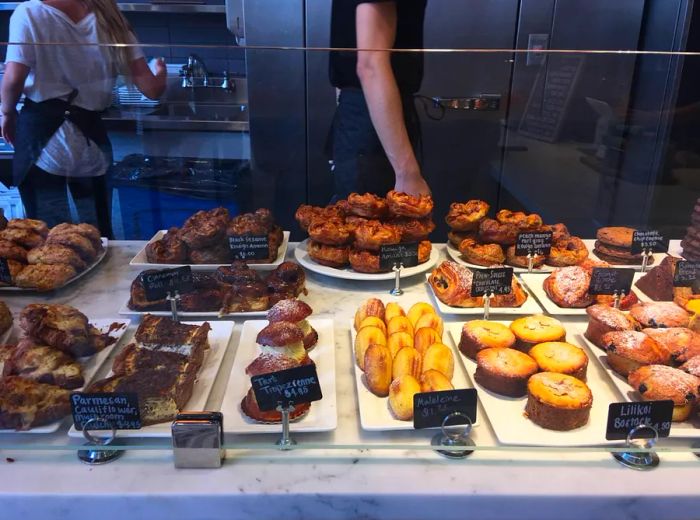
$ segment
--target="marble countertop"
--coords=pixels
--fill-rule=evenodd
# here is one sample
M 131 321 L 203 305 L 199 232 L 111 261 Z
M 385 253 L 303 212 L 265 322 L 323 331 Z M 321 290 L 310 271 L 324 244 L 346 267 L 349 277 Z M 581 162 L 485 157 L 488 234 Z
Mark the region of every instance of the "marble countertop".
M 99 468 L 80 464 L 73 450 L 55 449 L 68 443 L 64 430 L 38 440 L 0 434 L 0 508 L 2 518 L 75 518 L 82 513 L 97 514 L 104 518 L 260 518 L 275 516 L 304 519 L 355 518 L 464 518 L 469 510 L 478 519 L 503 518 L 692 518 L 700 505 L 697 482 L 700 477 L 700 461 L 688 452 L 661 453 L 661 466 L 650 472 L 637 472 L 621 467 L 604 450 L 591 452 L 517 448 L 497 449 L 498 444 L 487 420 L 483 420 L 471 436 L 478 445 L 494 447 L 488 451 L 478 451 L 463 461 L 449 461 L 426 449 L 433 431 L 382 432 L 367 433 L 359 427 L 349 328 L 357 304 L 372 296 L 398 301 L 406 308 L 416 301 L 430 301 L 422 275 L 401 282 L 406 293 L 397 299 L 388 294 L 394 282 L 362 282 L 335 280 L 308 272 L 308 300 L 316 316 L 335 318 L 336 378 L 338 401 L 338 428 L 334 433 L 297 435 L 301 447 L 315 448 L 281 452 L 271 449 L 245 448 L 245 443 L 273 443 L 277 436 L 227 436 L 226 442 L 238 448 L 229 452 L 221 470 L 176 470 L 162 442 L 131 449 L 118 461 Z M 143 242 L 111 242 L 105 263 L 71 286 L 50 295 L 7 293 L 1 295 L 16 315 L 25 304 L 38 301 L 65 302 L 80 308 L 91 318 L 115 318 L 128 296 L 130 282 L 138 272 L 127 265 Z M 221 404 L 241 328 L 239 319 L 208 405 L 211 409 Z M 29 449 L 41 443 L 42 449 Z

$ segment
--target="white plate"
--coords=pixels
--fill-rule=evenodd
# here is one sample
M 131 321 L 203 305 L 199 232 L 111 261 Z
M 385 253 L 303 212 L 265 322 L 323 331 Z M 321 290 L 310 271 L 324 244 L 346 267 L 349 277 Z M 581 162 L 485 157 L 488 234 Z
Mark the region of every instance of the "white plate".
M 593 402 L 589 419 L 585 426 L 569 431 L 558 431 L 542 428 L 525 417 L 524 413 L 527 397 L 514 398 L 502 396 L 487 390 L 477 383 L 473 385 L 478 391 L 478 396 L 496 436 L 501 443 L 515 445 L 548 446 L 584 446 L 605 444 L 609 442 L 605 438 L 607 422 L 608 405 L 612 402 L 619 402 L 620 397 L 599 366 L 594 362 L 589 362 L 587 370 L 587 383 L 593 395 Z M 476 367 L 476 363 L 459 352 L 458 356 L 472 381 Z M 460 343 L 461 332 L 461 323 L 451 323 L 446 326 L 456 346 Z M 573 332 L 569 331 L 566 339 L 573 344 L 581 345 L 575 340 Z M 506 325 L 510 322 L 499 322 Z
M 294 252 L 296 260 L 304 267 L 314 272 L 338 279 L 367 281 L 388 280 L 392 280 L 396 277 L 394 272 L 370 274 L 372 273 L 360 273 L 353 270 L 348 267 L 342 269 L 325 266 L 319 264 L 309 257 L 307 250 L 308 239 L 297 245 Z M 419 274 L 431 269 L 437 262 L 439 258 L 439 252 L 433 243 L 429 259 L 425 262 L 416 266 L 403 269 L 401 273 L 401 278 L 405 278 L 411 276 Z
M 337 424 L 337 411 L 334 326 L 332 319 L 310 318 L 309 322 L 317 331 L 319 338 L 317 345 L 308 353 L 315 363 L 323 397 L 320 401 L 313 402 L 308 413 L 298 420 L 290 423 L 290 432 L 320 432 L 336 430 Z M 268 320 L 249 320 L 244 322 L 238 347 L 231 371 L 222 405 L 225 432 L 241 434 L 270 433 L 281 433 L 281 424 L 262 424 L 250 419 L 241 412 L 240 403 L 250 388 L 250 379 L 245 373 L 246 367 L 259 355 L 260 350 L 255 342 L 258 332 L 268 325 Z
M 62 285 L 48 291 L 40 291 L 46 293 L 51 292 L 63 288 L 84 276 L 92 270 L 105 258 L 107 251 L 109 242 L 107 238 L 101 237 L 103 249 L 89 266 L 72 278 L 68 280 Z M 0 291 L 17 292 L 41 292 L 33 288 L 27 288 L 12 286 L 0 286 Z
M 635 273 L 633 280 L 633 286 L 634 290 L 637 295 L 638 299 L 642 302 L 651 302 L 655 301 L 644 292 L 641 288 L 637 287 L 637 283 L 646 273 L 637 272 L 639 273 Z
M 527 300 L 519 307 L 490 307 L 490 315 L 523 315 L 538 314 L 543 311 L 533 295 L 526 286 L 521 283 L 522 288 L 528 295 Z M 483 315 L 484 311 L 484 307 L 476 307 L 466 308 L 449 306 L 441 301 L 435 294 L 432 287 L 428 281 L 430 274 L 426 274 L 426 283 L 428 290 L 441 314 L 464 315 Z
M 178 317 L 185 319 L 214 318 L 256 317 L 267 315 L 267 311 L 237 312 L 220 315 L 218 311 L 190 312 L 178 311 Z M 172 313 L 169 311 L 136 311 L 128 308 L 128 299 L 122 306 L 119 311 L 119 315 L 132 316 L 142 316 L 148 314 L 159 316 L 171 317 Z
M 474 264 L 467 262 L 461 257 L 461 253 L 459 251 L 452 243 L 448 241 L 446 249 L 450 258 L 459 264 L 472 268 L 483 269 L 485 266 Z M 538 272 L 540 273 L 553 271 L 555 268 L 546 264 L 539 268 L 534 268 L 532 272 Z M 503 264 L 514 269 L 514 273 L 527 273 L 529 269 Z
M 192 396 L 186 405 L 184 409 L 196 411 L 205 410 L 206 404 L 232 335 L 235 323 L 222 321 L 209 322 L 211 329 L 208 336 L 210 347 L 205 355 L 203 364 L 197 376 Z M 146 426 L 138 430 L 119 430 L 118 438 L 167 438 L 171 436 L 171 421 Z M 82 431 L 77 431 L 73 424 L 68 433 L 69 437 L 78 438 L 84 437 Z M 194 321 L 186 322 L 182 322 L 191 325 L 201 325 L 203 321 Z
M 113 343 L 103 350 L 92 356 L 78 359 L 83 368 L 83 375 L 86 385 L 90 384 L 100 368 L 110 355 L 112 351 L 120 342 L 131 321 L 127 319 L 112 320 L 108 319 L 90 319 L 90 323 L 104 333 L 108 332 L 111 337 L 115 339 Z M 23 434 L 28 433 L 37 434 L 54 433 L 59 429 L 64 419 L 53 422 L 53 423 L 23 431 L 7 430 L 0 430 L 0 433 L 14 433 Z M 118 322 L 124 325 L 117 327 L 111 327 Z M 71 391 L 79 391 L 82 389 L 78 388 Z
M 231 265 L 229 264 L 159 264 L 149 263 L 146 254 L 146 246 L 144 246 L 128 264 L 135 267 L 154 269 L 161 269 L 172 268 L 184 265 L 189 265 L 193 271 L 203 271 L 208 270 L 212 271 L 223 265 Z M 279 266 L 284 260 L 289 242 L 290 231 L 283 231 L 283 241 L 278 250 L 278 255 L 274 262 L 268 263 L 249 263 L 249 267 L 255 270 L 264 271 L 272 270 Z M 149 244 L 161 239 L 167 232 L 167 230 L 160 230 L 149 240 Z
M 590 352 L 598 365 L 607 375 L 619 392 L 622 398 L 621 401 L 634 402 L 643 402 L 638 393 L 627 382 L 627 380 L 616 372 L 609 368 L 607 361 L 607 353 L 586 339 L 583 333 L 587 327 L 587 324 L 579 324 L 579 328 L 576 335 L 578 340 L 581 344 L 585 344 Z M 700 428 L 696 427 L 689 421 L 682 422 L 673 422 L 669 436 L 672 438 L 700 438 Z
M 413 421 L 404 421 L 396 419 L 390 411 L 387 397 L 379 397 L 370 392 L 366 386 L 363 379 L 364 372 L 360 369 L 355 360 L 354 347 L 356 333 L 353 322 L 350 322 L 352 363 L 354 367 L 355 380 L 358 398 L 361 425 L 364 430 L 369 431 L 414 430 Z M 455 389 L 473 388 L 462 367 L 455 359 L 452 382 Z M 452 352 L 455 358 L 460 355 L 453 347 Z M 478 418 L 474 425 L 478 426 Z M 449 347 L 448 342 L 443 343 Z

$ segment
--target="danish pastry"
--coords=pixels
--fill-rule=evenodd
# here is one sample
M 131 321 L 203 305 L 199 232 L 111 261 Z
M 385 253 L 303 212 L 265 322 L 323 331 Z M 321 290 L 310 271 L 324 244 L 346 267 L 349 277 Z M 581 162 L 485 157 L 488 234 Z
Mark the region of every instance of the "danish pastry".
M 577 237 L 571 236 L 567 239 L 563 239 L 553 244 L 549 255 L 546 260 L 546 264 L 556 267 L 563 267 L 572 266 L 580 264 L 587 259 L 589 253 L 587 248 L 583 241 Z
M 313 241 L 309 241 L 307 245 L 307 251 L 310 257 L 319 264 L 336 268 L 341 268 L 347 266 L 349 259 L 349 247 L 345 246 L 329 246 Z
M 416 219 L 403 217 L 399 217 L 391 220 L 389 223 L 398 228 L 401 234 L 401 242 L 419 242 L 427 239 L 431 232 L 436 228 L 432 218 Z
M 389 210 L 393 215 L 412 218 L 425 218 L 432 212 L 434 204 L 431 195 L 426 195 L 412 196 L 412 195 L 394 190 L 391 190 L 386 197 Z
M 522 212 L 515 212 L 505 209 L 501 209 L 496 215 L 496 219 L 500 224 L 516 226 L 517 229 L 522 231 L 538 229 L 542 227 L 543 223 L 542 218 L 536 214 L 526 214 Z
M 478 237 L 481 242 L 486 243 L 494 243 L 506 246 L 514 245 L 517 239 L 517 235 L 520 229 L 515 225 L 510 223 L 501 223 L 493 219 L 485 219 L 480 223 Z
M 481 200 L 470 200 L 465 203 L 452 203 L 445 220 L 448 225 L 453 231 L 462 232 L 474 231 L 478 229 L 480 222 L 485 219 L 490 208 L 489 204 Z
M 382 245 L 398 244 L 401 240 L 401 232 L 398 227 L 391 224 L 384 224 L 376 220 L 372 220 L 360 225 L 355 229 L 355 248 L 373 251 L 378 251 Z
M 388 208 L 387 201 L 371 193 L 366 193 L 361 195 L 357 193 L 351 193 L 347 198 L 349 212 L 353 215 L 370 219 L 380 219 L 386 215 Z
M 351 238 L 351 231 L 340 217 L 335 217 L 321 218 L 315 217 L 310 223 L 308 227 L 308 232 L 310 239 L 322 244 L 336 246 L 341 246 L 347 243 Z
M 506 258 L 501 246 L 495 243 L 485 244 L 479 244 L 476 240 L 470 239 L 466 239 L 459 244 L 459 250 L 464 260 L 470 263 L 483 266 L 490 266 L 496 264 L 503 264 Z

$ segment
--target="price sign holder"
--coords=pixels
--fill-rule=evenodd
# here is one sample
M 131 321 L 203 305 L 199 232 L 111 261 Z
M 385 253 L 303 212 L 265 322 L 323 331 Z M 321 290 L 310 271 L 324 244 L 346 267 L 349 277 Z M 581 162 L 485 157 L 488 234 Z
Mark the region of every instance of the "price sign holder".
M 625 268 L 606 268 L 594 267 L 593 269 L 589 291 L 590 295 L 612 295 L 614 298 L 614 307 L 619 309 L 621 299 L 631 291 L 632 283 L 634 275 L 634 270 Z
M 651 250 L 647 249 L 646 249 L 642 251 L 642 256 L 641 273 L 645 273 L 647 269 L 649 261 L 653 254 Z
M 491 298 L 495 297 L 494 296 L 494 293 L 486 293 L 483 295 L 484 307 L 484 312 L 483 319 L 485 320 L 489 320 L 490 316 L 490 304 Z
M 404 268 L 403 263 L 399 263 L 397 266 L 396 262 L 391 269 L 395 272 L 395 283 L 394 288 L 389 291 L 389 294 L 393 296 L 400 296 L 405 293 L 400 286 L 400 282 L 401 270 Z
M 441 426 L 441 432 L 435 435 L 431 440 L 431 446 L 436 446 L 451 448 L 449 449 L 440 449 L 436 450 L 437 453 L 449 459 L 462 459 L 472 454 L 474 450 L 467 449 L 475 445 L 474 441 L 469 438 L 470 434 L 473 428 L 473 424 L 468 415 L 461 412 L 452 412 L 443 419 Z
M 178 307 L 178 303 L 181 298 L 179 293 L 176 289 L 173 296 L 170 291 L 167 293 L 166 298 L 170 303 L 170 308 L 172 316 L 173 321 L 179 322 Z
M 631 429 L 626 439 L 625 446 L 631 451 L 615 452 L 612 453 L 613 458 L 622 465 L 628 468 L 640 471 L 647 471 L 659 466 L 660 460 L 656 452 L 650 451 L 658 440 L 659 436 L 657 429 L 654 426 L 646 424 L 641 424 Z M 652 434 L 650 439 L 648 433 Z
M 85 445 L 88 449 L 78 450 L 77 455 L 78 459 L 82 462 L 89 465 L 102 465 L 113 461 L 119 458 L 124 454 L 125 450 L 117 450 L 104 448 L 111 444 L 116 437 L 116 428 L 111 421 L 100 417 L 95 417 L 85 422 L 82 429 L 83 435 L 87 442 Z M 99 426 L 100 430 L 105 424 L 109 426 L 112 432 L 109 435 L 102 437 L 92 434 L 91 431 L 95 431 L 89 426 Z

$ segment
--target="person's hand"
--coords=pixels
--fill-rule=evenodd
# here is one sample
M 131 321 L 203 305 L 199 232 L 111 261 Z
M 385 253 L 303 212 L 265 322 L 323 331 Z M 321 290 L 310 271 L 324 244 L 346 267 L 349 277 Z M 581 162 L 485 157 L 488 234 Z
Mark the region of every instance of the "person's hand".
M 413 196 L 424 195 L 431 195 L 431 191 L 425 180 L 420 173 L 415 173 L 417 174 L 402 176 L 397 176 L 397 177 L 394 189 L 399 192 L 406 193 Z
M 164 58 L 160 57 L 150 61 L 149 66 L 156 80 L 157 86 L 161 91 L 165 91 L 167 80 L 167 67 Z
M 10 145 L 14 145 L 16 128 L 17 114 L 16 110 L 2 115 L 1 126 L 1 133 L 4 140 Z

